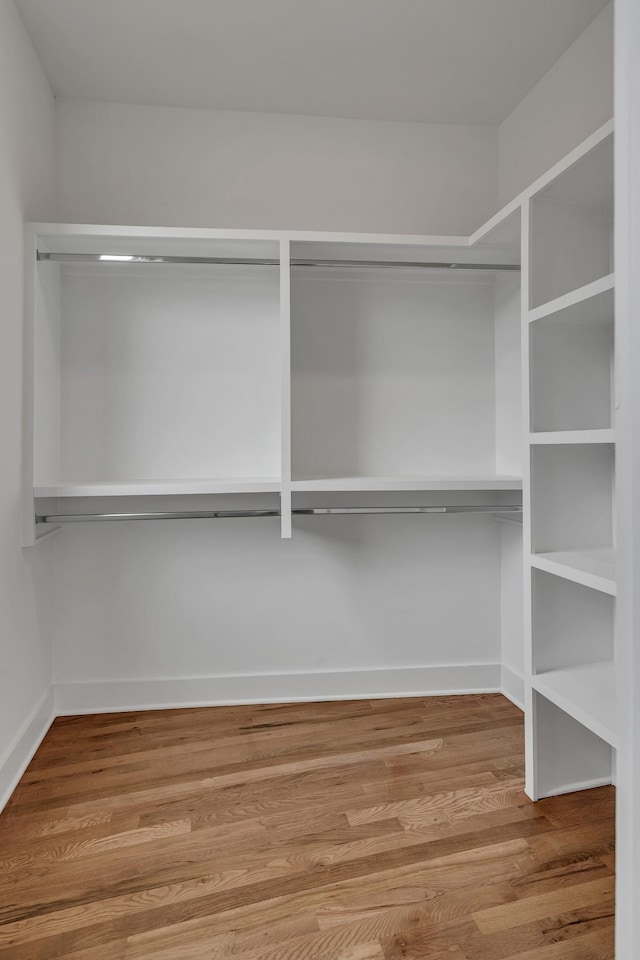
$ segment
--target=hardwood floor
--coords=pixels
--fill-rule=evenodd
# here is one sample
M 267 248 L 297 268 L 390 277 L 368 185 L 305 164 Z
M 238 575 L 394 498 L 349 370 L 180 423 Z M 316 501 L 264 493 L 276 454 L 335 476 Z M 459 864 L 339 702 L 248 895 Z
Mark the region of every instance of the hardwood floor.
M 531 803 L 523 793 L 522 714 L 499 694 L 458 697 L 195 709 L 63 718 L 55 722 L 0 820 L 0 959 L 11 960 L 426 960 L 606 960 L 613 957 L 614 800 L 612 787 Z

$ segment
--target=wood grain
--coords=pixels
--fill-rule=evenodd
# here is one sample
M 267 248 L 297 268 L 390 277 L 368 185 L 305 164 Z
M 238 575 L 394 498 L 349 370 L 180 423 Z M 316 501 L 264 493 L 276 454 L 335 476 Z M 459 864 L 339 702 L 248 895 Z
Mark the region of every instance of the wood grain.
M 54 724 L 0 819 L 0 960 L 368 960 L 608 960 L 613 957 L 614 797 L 611 787 L 531 803 L 523 793 L 522 714 L 499 694 L 395 700 L 229 707 L 60 718 Z

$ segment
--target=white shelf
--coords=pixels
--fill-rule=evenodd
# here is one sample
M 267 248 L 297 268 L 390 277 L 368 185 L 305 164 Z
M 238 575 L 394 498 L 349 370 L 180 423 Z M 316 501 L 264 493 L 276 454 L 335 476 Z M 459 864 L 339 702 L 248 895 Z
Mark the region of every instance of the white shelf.
M 613 662 L 607 661 L 560 669 L 537 675 L 532 678 L 532 687 L 557 706 L 611 745 L 616 746 L 616 716 L 615 671 Z
M 614 596 L 616 595 L 615 569 L 615 556 L 612 548 L 587 548 L 577 551 L 557 551 L 531 555 L 531 565 L 535 568 L 564 578 Z
M 293 491 L 352 491 L 357 492 L 380 491 L 421 491 L 488 490 L 520 490 L 522 486 L 522 477 L 502 475 L 473 475 L 471 476 L 451 476 L 395 477 L 383 476 L 317 477 L 292 480 L 291 487 Z
M 201 495 L 225 493 L 246 493 L 279 492 L 281 485 L 277 478 L 210 478 L 208 479 L 172 479 L 81 482 L 63 481 L 40 484 L 34 487 L 34 497 L 112 497 L 170 495 Z
M 609 321 L 613 323 L 614 309 L 614 297 L 613 293 L 615 280 L 614 273 L 607 275 L 529 311 L 529 323 L 551 317 L 563 322 L 573 322 L 588 323 Z
M 536 432 L 530 434 L 530 443 L 534 445 L 565 444 L 596 444 L 615 443 L 615 431 L 612 429 L 594 429 L 590 430 L 558 431 Z

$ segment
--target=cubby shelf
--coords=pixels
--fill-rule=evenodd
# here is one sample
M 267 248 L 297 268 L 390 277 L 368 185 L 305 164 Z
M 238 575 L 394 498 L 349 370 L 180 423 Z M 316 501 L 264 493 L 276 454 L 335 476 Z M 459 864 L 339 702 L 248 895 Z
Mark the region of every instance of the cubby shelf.
M 607 429 L 579 430 L 567 430 L 536 432 L 530 434 L 530 443 L 534 445 L 550 445 L 555 444 L 559 445 L 570 444 L 596 444 L 615 443 L 615 431 L 610 428 Z
M 530 323 L 544 319 L 552 319 L 564 322 L 578 322 L 582 323 L 607 322 L 613 323 L 614 297 L 613 291 L 615 279 L 614 274 L 610 273 L 606 276 L 583 286 L 553 300 L 543 304 L 530 311 L 528 317 Z
M 281 485 L 277 478 L 211 478 L 209 479 L 147 479 L 143 480 L 79 482 L 64 481 L 39 484 L 34 487 L 35 498 L 58 497 L 115 497 L 165 495 L 199 495 L 233 493 L 246 493 L 279 492 Z
M 422 477 L 380 476 L 315 477 L 292 480 L 291 487 L 293 491 L 353 491 L 357 492 L 378 491 L 393 491 L 502 490 L 520 490 L 522 486 L 522 477 L 501 475 L 481 476 L 426 476 Z
M 531 555 L 532 567 L 564 578 L 610 595 L 616 596 L 615 567 L 615 557 L 613 548 L 588 548 L 572 551 L 556 551 Z
M 613 661 L 606 661 L 579 665 L 551 671 L 537 675 L 532 678 L 532 686 L 538 692 L 612 746 L 616 746 L 616 721 L 615 674 Z

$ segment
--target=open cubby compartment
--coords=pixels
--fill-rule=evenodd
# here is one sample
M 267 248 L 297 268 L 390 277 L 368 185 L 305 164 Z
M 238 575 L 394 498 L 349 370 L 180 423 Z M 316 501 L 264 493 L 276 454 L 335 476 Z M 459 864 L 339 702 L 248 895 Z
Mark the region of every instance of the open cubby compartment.
M 606 593 L 536 569 L 532 573 L 533 687 L 609 744 L 616 744 L 616 713 L 614 647 L 614 598 Z
M 530 428 L 532 432 L 545 432 L 605 429 L 612 427 L 612 379 L 614 334 L 613 313 L 613 289 L 609 289 L 590 300 L 529 324 L 530 347 L 531 419 Z
M 533 672 L 539 674 L 592 664 L 608 663 L 614 660 L 614 598 L 604 593 L 534 568 L 532 576 Z
M 534 762 L 534 788 L 532 792 L 536 799 L 608 784 L 612 782 L 614 752 L 612 746 L 542 694 L 534 691 L 532 717 L 535 739 Z
M 486 262 L 488 254 L 463 245 L 457 247 L 334 243 L 295 243 L 292 250 L 292 259 L 334 260 L 333 266 L 294 266 L 292 272 L 292 452 L 294 486 L 308 484 L 335 489 L 393 489 L 398 482 L 401 489 L 425 489 L 459 483 L 480 489 L 495 483 L 519 487 L 518 434 L 509 418 L 497 428 L 496 345 L 499 341 L 501 380 L 500 409 L 511 395 L 517 410 L 519 401 L 518 311 L 519 270 L 389 266 L 390 261 L 438 264 Z M 498 283 L 503 282 L 500 337 L 496 338 L 496 292 Z M 499 452 L 497 435 L 512 447 Z
M 42 259 L 37 264 L 35 325 L 34 482 L 40 494 L 72 495 L 110 492 L 125 495 L 136 492 L 136 484 L 145 481 L 139 492 L 163 493 L 206 492 L 278 488 L 280 476 L 280 412 L 281 368 L 278 245 L 277 241 L 180 237 L 175 235 L 116 236 L 113 232 L 39 237 L 39 253 L 70 260 Z M 135 257 L 178 258 L 178 262 L 138 262 Z M 229 258 L 233 263 L 196 261 Z
M 588 554 L 613 552 L 613 504 L 614 444 L 578 444 L 569 445 L 536 446 L 531 449 L 531 527 L 533 554 L 547 556 L 571 552 Z
M 606 276 L 613 272 L 613 135 L 604 140 L 534 196 L 531 202 L 530 246 L 531 290 L 530 308 L 533 309 Z

